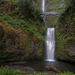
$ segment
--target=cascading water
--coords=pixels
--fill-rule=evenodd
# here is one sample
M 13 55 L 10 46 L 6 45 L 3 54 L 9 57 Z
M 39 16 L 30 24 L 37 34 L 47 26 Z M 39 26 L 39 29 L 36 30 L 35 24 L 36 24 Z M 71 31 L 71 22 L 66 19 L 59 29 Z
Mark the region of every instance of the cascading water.
M 42 0 L 42 12 L 45 13 L 45 0 Z
M 53 28 L 47 28 L 47 32 L 46 41 L 46 59 L 44 60 L 49 61 L 54 61 L 54 57 L 55 45 L 55 29 Z M 45 18 L 46 20 L 45 9 L 45 0 L 42 0 L 42 11 L 44 15 L 43 14 L 43 19 L 46 25 L 46 23 Z
M 45 0 L 42 0 L 42 11 L 43 15 L 41 16 L 43 16 L 43 20 L 46 25 L 46 22 L 45 17 L 46 19 L 45 10 Z
M 55 45 L 55 29 L 53 28 L 47 28 L 47 32 L 46 41 L 46 61 L 54 61 L 54 57 Z

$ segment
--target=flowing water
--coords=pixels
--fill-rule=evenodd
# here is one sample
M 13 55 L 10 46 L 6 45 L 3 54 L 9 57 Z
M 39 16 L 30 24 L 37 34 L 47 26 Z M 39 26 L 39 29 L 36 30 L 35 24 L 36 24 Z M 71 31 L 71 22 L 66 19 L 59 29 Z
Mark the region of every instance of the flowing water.
M 46 43 L 46 61 L 54 61 L 54 57 L 55 45 L 55 29 L 53 28 L 47 28 Z
M 46 26 L 46 20 L 45 9 L 45 0 L 42 0 L 42 14 L 44 15 L 40 15 L 43 17 L 43 20 Z
M 42 0 L 42 12 L 45 13 L 45 0 Z
M 46 59 L 44 60 L 49 61 L 54 61 L 54 56 L 55 44 L 55 29 L 53 28 L 47 28 L 46 43 Z M 45 18 L 46 20 L 45 16 L 46 18 L 45 11 L 45 0 L 42 0 L 42 12 L 44 13 L 43 18 L 43 19 L 46 25 L 46 21 Z

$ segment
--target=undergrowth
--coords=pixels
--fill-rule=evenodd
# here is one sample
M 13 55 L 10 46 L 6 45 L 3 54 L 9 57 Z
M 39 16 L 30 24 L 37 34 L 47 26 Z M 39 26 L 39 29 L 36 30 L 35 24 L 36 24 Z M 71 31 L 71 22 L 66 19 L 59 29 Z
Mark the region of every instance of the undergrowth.
M 73 72 L 65 72 L 63 73 L 59 73 L 55 75 L 75 75 Z
M 22 72 L 19 70 L 15 70 L 11 69 L 7 66 L 3 67 L 1 67 L 0 71 L 0 75 L 22 75 Z
M 28 32 L 27 34 L 31 33 L 38 37 L 39 39 L 44 41 L 44 38 L 46 30 L 47 27 L 45 26 L 41 26 L 43 25 L 42 22 L 43 24 L 43 19 L 40 14 L 41 14 L 41 11 L 33 6 L 32 1 L 33 0 L 7 0 L 9 1 L 5 0 L 3 1 L 6 2 L 2 5 L 5 6 L 6 5 L 7 6 L 6 9 L 8 11 L 5 12 L 5 10 L 1 11 L 4 13 L 0 13 L 0 22 L 4 23 L 6 26 L 10 26 L 17 27 L 21 28 L 23 31 Z M 15 8 L 13 8 L 9 6 L 11 2 L 12 2 L 12 6 Z M 1 9 L 5 9 L 5 7 L 1 7 L 3 8 Z M 7 9 L 10 8 L 10 11 L 8 10 Z M 36 1 L 37 0 L 33 1 L 36 2 Z M 8 4 L 9 2 L 9 5 Z
M 37 21 L 39 20 L 35 21 L 34 21 L 30 19 L 29 20 L 23 19 L 23 15 L 21 18 L 16 17 L 12 17 L 7 14 L 0 14 L 0 22 L 5 23 L 6 26 L 13 26 L 20 27 L 22 30 L 27 31 L 31 33 L 32 33 L 39 38 L 39 39 L 44 41 L 44 37 L 46 30 L 47 27 L 46 26 L 42 27 L 41 22 Z
M 3 67 L 4 66 L 1 66 L 0 71 L 0 75 L 52 75 L 48 73 L 38 73 L 34 72 L 34 74 L 22 74 L 22 71 L 21 70 L 17 70 L 11 69 L 7 66 Z M 73 72 L 67 72 L 61 73 L 63 72 L 55 74 L 58 75 L 75 75 Z

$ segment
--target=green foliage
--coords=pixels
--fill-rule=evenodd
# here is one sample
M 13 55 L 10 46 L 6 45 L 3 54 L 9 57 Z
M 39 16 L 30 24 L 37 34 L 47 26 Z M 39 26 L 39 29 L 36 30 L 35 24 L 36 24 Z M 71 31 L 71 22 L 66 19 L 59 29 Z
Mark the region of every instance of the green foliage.
M 7 14 L 0 14 L 0 18 L 1 16 L 0 21 L 6 23 L 6 25 L 11 25 L 19 27 L 24 29 L 25 23 L 26 23 L 23 19 L 19 19 L 14 17 L 11 17 Z
M 1 66 L 0 71 L 0 75 L 25 75 L 23 74 L 22 73 L 20 70 L 15 70 L 11 69 L 7 66 L 3 67 L 4 66 Z M 72 73 L 74 72 L 67 72 L 61 73 L 63 72 L 55 74 L 58 75 L 75 75 L 75 74 Z M 34 74 L 24 74 L 27 75 L 51 75 L 48 73 L 38 73 L 34 72 Z
M 43 17 L 40 15 L 42 12 L 40 9 L 36 8 L 34 8 L 33 15 L 35 20 L 38 20 L 43 21 Z
M 75 39 L 73 38 L 75 37 L 74 34 L 75 33 L 74 30 L 74 19 L 73 21 L 75 10 L 74 3 L 75 5 L 74 0 L 71 0 L 70 4 L 67 9 L 63 12 L 64 13 L 60 16 L 58 24 L 57 23 L 56 34 L 57 45 L 56 48 L 56 57 L 59 59 L 71 61 L 71 60 L 74 61 L 75 60 L 74 56 L 73 59 L 70 55 L 69 50 L 70 52 L 73 47 L 71 47 L 71 44 L 73 46 L 73 44 L 71 43 L 73 43 Z
M 31 1 L 32 0 L 18 0 L 18 3 L 17 3 L 20 8 L 21 8 L 23 12 L 31 13 L 33 11 L 33 7 Z
M 46 28 L 43 28 L 40 22 L 41 21 L 34 21 L 30 19 L 28 20 L 24 20 L 24 16 L 22 15 L 20 18 L 20 19 L 17 17 L 12 17 L 7 14 L 0 14 L 0 22 L 2 22 L 6 24 L 8 27 L 9 25 L 12 26 L 10 25 L 15 26 L 22 28 L 24 31 L 31 31 L 29 32 L 34 33 L 41 41 L 41 39 L 44 40 L 44 36 L 46 31 Z M 39 30 L 37 28 L 39 25 L 40 27 L 39 26 L 40 29 L 40 33 Z
M 72 73 L 74 72 L 66 72 L 62 73 L 55 74 L 58 75 L 75 75 L 75 74 Z
M 37 44 L 41 43 L 41 44 L 45 43 L 41 41 L 44 41 L 44 36 L 46 28 L 45 30 L 44 27 L 45 27 L 44 24 L 42 24 L 43 21 L 41 20 L 43 20 L 41 16 L 40 15 L 41 11 L 38 10 L 40 9 L 38 9 L 33 6 L 31 1 L 33 0 L 18 0 L 18 3 L 17 1 L 17 0 L 6 0 L 5 4 L 3 4 L 3 6 L 7 6 L 7 7 L 9 10 L 5 9 L 7 10 L 3 12 L 5 13 L 0 13 L 0 21 L 2 24 L 3 25 L 6 27 L 6 26 L 10 27 L 9 26 L 14 29 L 15 29 L 15 32 L 20 31 L 16 29 L 21 28 L 26 35 L 27 38 L 26 45 L 27 43 L 26 48 L 27 51 L 31 49 L 30 48 L 31 42 L 30 41 L 32 40 L 29 38 L 35 36 L 38 41 Z M 6 57 L 4 57 L 0 56 L 1 58 L 5 58 L 3 60 L 8 56 L 6 56 L 6 55 L 8 54 L 5 55 Z M 41 51 L 41 54 L 43 49 L 40 49 L 40 50 L 39 54 Z M 10 7 L 10 5 L 12 8 L 12 11 Z M 35 38 L 34 41 L 35 42 L 36 42 Z M 28 55 L 30 53 L 29 51 Z M 16 4 L 17 2 L 17 5 L 14 4 Z M 12 2 L 12 6 L 11 5 Z M 2 7 L 4 8 L 6 7 Z M 10 12 L 8 11 L 10 10 Z
M 72 0 L 65 0 L 66 6 L 67 8 L 69 6 Z
M 55 57 L 59 57 L 64 58 L 62 57 L 67 58 L 68 58 L 67 55 L 68 52 L 64 49 L 66 49 L 66 45 L 68 34 L 64 33 L 57 33 L 56 36 L 57 43 L 56 50 L 56 54 L 57 56 Z
M 35 24 L 38 26 L 40 26 L 40 22 L 38 21 L 37 20 Z
M 65 0 L 61 0 L 61 3 L 65 3 Z
M 63 72 L 55 74 L 58 75 L 75 75 L 73 72 L 67 72 L 61 73 Z M 34 72 L 34 74 L 24 74 L 27 75 L 51 75 L 53 74 L 45 73 L 38 73 Z
M 68 36 L 68 34 L 62 33 L 55 35 L 59 38 L 57 40 L 61 41 L 62 39 L 66 39 Z
M 3 67 L 1 67 L 0 71 L 0 75 L 23 75 L 20 73 L 23 73 L 19 70 L 15 70 L 11 69 L 7 66 Z
M 65 15 L 67 15 L 69 12 L 69 14 L 73 15 L 73 14 L 75 11 L 75 6 L 74 8 L 75 4 L 75 0 L 65 0 L 66 6 L 65 10 L 61 12 L 59 19 L 59 21 L 64 21 Z M 67 13 L 67 14 L 66 14 L 66 13 Z
M 58 75 L 75 75 L 75 74 L 72 73 L 74 72 L 66 72 L 62 73 L 55 74 Z M 50 75 L 52 74 L 44 73 L 37 73 L 39 74 L 35 73 L 33 74 L 29 74 L 32 75 Z M 26 75 L 27 75 L 27 74 L 26 73 Z
M 18 11 L 28 19 L 29 18 L 34 18 L 32 19 L 36 20 L 39 19 L 37 20 L 42 20 L 42 18 L 40 14 L 41 14 L 41 10 L 39 10 L 39 9 L 34 7 L 32 3 L 32 0 L 18 0 L 17 4 L 19 8 L 19 10 Z
M 15 4 L 17 4 L 17 0 L 10 0 Z
M 49 75 L 51 74 L 45 73 L 38 73 L 34 72 L 34 74 L 24 74 L 27 75 Z
M 41 34 L 44 36 L 45 35 L 47 27 L 43 28 L 42 27 Z

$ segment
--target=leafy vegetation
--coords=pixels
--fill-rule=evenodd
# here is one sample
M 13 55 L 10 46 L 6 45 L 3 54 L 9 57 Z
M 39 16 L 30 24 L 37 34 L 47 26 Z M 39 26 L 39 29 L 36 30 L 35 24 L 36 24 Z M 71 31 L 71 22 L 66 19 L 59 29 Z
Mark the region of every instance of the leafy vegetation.
M 39 9 L 34 7 L 32 3 L 32 0 L 18 0 L 17 4 L 19 8 L 19 12 L 27 18 L 32 18 L 36 20 L 39 19 L 37 20 L 42 20 L 42 17 L 40 16 L 41 12 Z
M 43 28 L 42 25 L 43 21 L 41 20 L 43 20 L 41 16 L 39 15 L 41 14 L 40 10 L 34 7 L 32 3 L 32 0 L 9 0 L 12 1 L 15 5 L 16 3 L 16 8 L 13 9 L 13 13 L 12 11 L 7 13 L 5 12 L 4 14 L 0 13 L 0 22 L 2 22 L 6 24 L 8 26 L 14 26 L 22 28 L 23 30 L 27 32 L 28 31 L 29 31 L 37 36 L 38 36 L 39 39 L 43 39 L 44 41 L 44 37 L 42 36 L 44 36 L 46 31 L 46 27 L 44 26 Z M 5 4 L 6 5 L 7 5 L 7 7 L 5 8 L 8 8 L 9 7 L 8 2 L 9 2 L 9 5 L 10 3 L 8 0 Z M 35 2 L 37 1 L 35 0 L 34 0 Z
M 34 74 L 22 74 L 22 71 L 21 70 L 17 70 L 11 69 L 7 66 L 3 67 L 4 66 L 1 66 L 0 71 L 0 75 L 52 75 L 48 73 L 38 73 L 34 72 Z M 75 75 L 73 72 L 67 72 L 61 73 L 63 72 L 55 74 L 58 75 Z
M 73 54 L 73 59 L 72 56 L 71 58 L 72 54 L 69 53 L 72 52 L 70 53 L 74 52 L 73 49 L 74 46 L 73 46 L 75 43 L 75 36 L 74 27 L 74 23 L 75 23 L 73 19 L 75 18 L 75 14 L 74 16 L 75 12 L 75 6 L 74 8 L 75 1 L 73 0 L 71 0 L 70 4 L 69 5 L 66 9 L 61 15 L 58 21 L 56 28 L 56 38 L 57 42 L 56 51 L 56 57 L 59 59 L 71 61 L 75 61 L 75 55 Z
M 75 75 L 73 72 L 65 72 L 63 73 L 59 73 L 55 75 Z
M 2 1 L 0 8 L 0 25 L 3 29 L 4 32 L 1 32 L 5 34 L 0 34 L 2 37 L 0 39 L 0 45 L 1 43 L 0 48 L 1 52 L 4 51 L 3 53 L 5 53 L 5 57 L 3 54 L 0 54 L 1 61 L 12 61 L 10 60 L 14 61 L 14 59 L 17 60 L 19 59 L 20 60 L 31 59 L 31 60 L 36 59 L 41 59 L 43 56 L 44 48 L 43 50 L 44 42 L 45 38 L 44 37 L 46 32 L 46 28 L 47 28 L 44 24 L 43 20 L 40 14 L 41 14 L 41 11 L 38 9 L 34 7 L 37 5 L 33 6 L 32 1 L 33 0 L 6 0 Z M 10 41 L 9 43 L 10 45 L 10 50 L 9 47 L 5 46 L 8 44 L 4 44 L 9 40 L 7 40 L 8 38 L 9 37 Z M 20 50 L 22 52 L 20 52 L 21 54 L 19 54 L 19 52 Z M 38 2 L 35 0 L 34 0 L 34 2 Z M 12 39 L 14 39 L 16 40 L 12 41 Z M 22 56 L 24 57 L 21 59 L 21 56 Z M 12 46 L 13 44 L 13 48 L 11 48 Z M 9 32 L 9 34 L 6 33 Z M 17 36 L 15 35 L 16 33 L 17 35 Z M 12 35 L 14 37 L 12 38 Z M 39 46 L 38 48 L 36 47 Z M 8 56 L 10 55 L 11 57 Z M 36 55 L 37 57 L 34 56 Z M 11 36 L 10 38 L 9 36 Z M 11 53 L 10 51 L 11 49 Z M 20 57 L 19 55 L 20 55 L 21 55 Z M 32 58 L 31 56 L 32 54 Z M 9 53 L 6 53 L 7 52 Z M 12 53 L 13 52 L 15 53 Z M 24 53 L 24 56 L 23 55 Z
M 9 0 L 11 1 L 15 4 L 17 4 L 17 0 Z
M 0 71 L 0 75 L 22 75 L 22 72 L 19 70 L 15 70 L 11 69 L 7 66 L 3 67 L 1 67 Z
M 26 13 L 30 15 L 33 13 L 33 7 L 31 1 L 32 0 L 18 0 L 18 3 L 17 3 L 22 12 L 22 13 Z
M 33 22 L 32 20 L 25 20 L 20 18 L 20 19 L 16 17 L 11 17 L 11 16 L 9 16 L 8 14 L 0 14 L 0 16 L 1 18 L 0 18 L 0 22 L 2 22 L 6 24 L 6 26 L 16 26 L 16 27 L 19 27 L 22 28 L 25 31 L 27 30 L 27 31 L 29 31 L 35 34 L 36 36 L 38 36 L 38 38 L 44 40 L 44 37 L 43 36 L 45 35 L 45 32 L 46 32 L 46 27 L 43 28 L 40 22 L 38 21 Z M 38 26 L 40 26 L 39 28 L 39 30 L 37 29 Z M 41 25 L 41 26 L 40 25 Z M 41 28 L 42 27 L 42 28 Z M 39 30 L 40 30 L 40 31 Z

